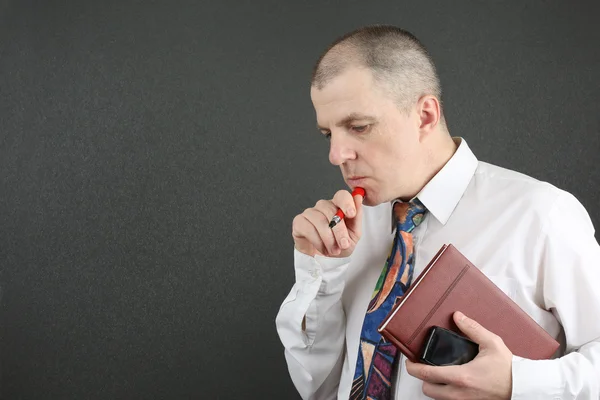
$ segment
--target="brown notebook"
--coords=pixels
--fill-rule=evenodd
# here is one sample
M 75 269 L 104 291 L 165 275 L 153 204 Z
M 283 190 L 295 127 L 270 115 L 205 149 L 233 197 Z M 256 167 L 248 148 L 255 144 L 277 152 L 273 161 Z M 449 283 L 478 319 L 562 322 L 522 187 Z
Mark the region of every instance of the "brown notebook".
M 514 355 L 529 359 L 549 359 L 559 347 L 559 343 L 553 338 L 485 275 L 451 244 L 444 245 L 423 271 L 414 281 L 400 302 L 388 315 L 379 328 L 379 332 L 397 347 L 411 361 L 418 362 L 421 355 L 421 348 L 431 327 L 437 325 L 465 336 L 454 323 L 452 316 L 455 311 L 462 312 L 502 338 L 504 342 Z

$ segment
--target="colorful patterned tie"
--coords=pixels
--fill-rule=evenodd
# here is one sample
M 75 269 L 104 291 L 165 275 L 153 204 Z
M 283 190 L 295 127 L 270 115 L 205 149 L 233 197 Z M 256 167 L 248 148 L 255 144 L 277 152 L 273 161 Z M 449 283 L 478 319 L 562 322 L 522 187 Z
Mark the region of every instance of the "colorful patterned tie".
M 382 271 L 373 293 L 363 324 L 354 378 L 350 396 L 350 400 L 382 400 L 391 398 L 391 387 L 393 366 L 397 358 L 397 348 L 382 337 L 377 330 L 383 320 L 391 310 L 393 306 L 403 295 L 411 283 L 413 275 L 413 240 L 412 231 L 422 220 L 426 210 L 423 204 L 416 198 L 409 203 L 398 202 L 394 206 L 394 215 L 396 219 L 397 227 L 394 241 L 391 252 Z

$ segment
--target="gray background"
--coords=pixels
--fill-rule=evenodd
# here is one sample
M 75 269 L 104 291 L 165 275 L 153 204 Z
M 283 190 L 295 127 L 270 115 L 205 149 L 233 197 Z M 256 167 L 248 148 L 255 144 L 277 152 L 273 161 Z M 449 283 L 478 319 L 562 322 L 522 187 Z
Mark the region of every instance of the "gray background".
M 521 1 L 499 2 L 465 1 L 292 2 L 272 1 L 56 1 L 0 0 L 0 344 L 1 394 L 4 399 L 78 399 L 297 398 L 286 369 L 273 318 L 293 282 L 291 222 L 296 214 L 344 186 L 337 169 L 327 163 L 328 142 L 317 134 L 309 92 L 310 70 L 319 53 L 337 36 L 366 23 L 393 23 L 412 31 L 428 46 L 438 66 L 443 83 L 445 108 L 451 134 L 464 137 L 480 159 L 523 172 L 573 192 L 588 209 L 596 227 L 600 225 L 600 174 L 597 164 L 600 147 L 600 38 L 598 2 Z

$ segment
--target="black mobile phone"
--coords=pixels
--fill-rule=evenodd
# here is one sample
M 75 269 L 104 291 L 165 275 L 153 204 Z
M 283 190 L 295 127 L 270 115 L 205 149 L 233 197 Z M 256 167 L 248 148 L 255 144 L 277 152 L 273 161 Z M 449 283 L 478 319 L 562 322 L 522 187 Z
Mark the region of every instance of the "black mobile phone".
M 454 365 L 460 365 L 468 362 L 475 358 L 479 351 L 479 346 L 474 342 L 452 331 L 438 326 L 433 326 L 423 346 L 421 360 L 428 364 L 437 366 Z

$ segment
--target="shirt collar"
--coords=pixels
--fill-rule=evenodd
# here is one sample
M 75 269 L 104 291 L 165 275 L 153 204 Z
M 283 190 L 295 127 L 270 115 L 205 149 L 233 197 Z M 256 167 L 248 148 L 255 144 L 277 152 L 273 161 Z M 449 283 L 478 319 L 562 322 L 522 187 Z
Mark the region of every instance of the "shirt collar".
M 476 170 L 478 165 L 478 160 L 462 137 L 452 137 L 456 144 L 457 142 L 458 147 L 454 154 L 444 166 L 422 189 L 416 196 L 433 216 L 442 224 L 445 225 L 466 190 L 468 185 Z M 393 233 L 396 227 L 392 212 L 392 219 L 391 228 Z M 393 209 L 394 204 L 401 200 L 396 199 L 390 203 Z

